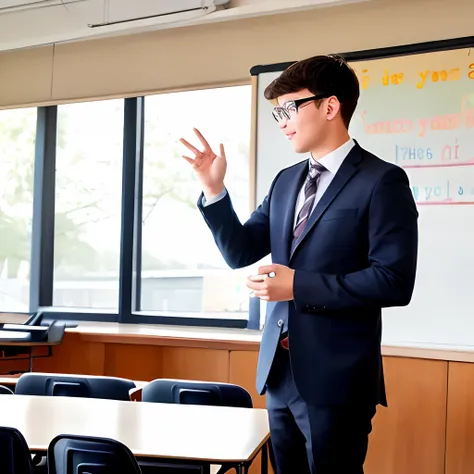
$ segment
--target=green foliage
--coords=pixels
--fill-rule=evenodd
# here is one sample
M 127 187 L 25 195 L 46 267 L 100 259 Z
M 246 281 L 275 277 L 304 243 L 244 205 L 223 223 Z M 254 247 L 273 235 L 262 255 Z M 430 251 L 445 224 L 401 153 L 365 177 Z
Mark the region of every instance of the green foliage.
M 94 162 L 94 170 L 85 182 L 78 180 L 73 170 L 89 165 L 84 151 L 81 147 L 73 150 L 67 148 L 69 134 L 76 132 L 64 108 L 59 119 L 56 191 L 54 264 L 56 277 L 70 277 L 86 272 L 90 273 L 109 272 L 117 269 L 118 256 L 116 251 L 99 252 L 85 239 L 87 226 L 108 218 L 106 209 L 102 209 L 102 185 L 105 179 L 113 179 L 106 172 L 112 166 L 121 167 L 104 156 L 103 162 Z M 33 194 L 36 115 L 34 110 L 25 109 L 0 112 L 0 274 L 7 264 L 9 278 L 16 278 L 22 261 L 29 264 L 30 258 Z M 184 167 L 175 148 L 173 156 L 169 156 L 169 144 L 160 140 L 159 121 L 155 126 L 147 131 L 147 147 L 149 151 L 145 167 L 147 185 L 143 195 L 143 223 L 151 215 L 160 200 L 166 196 L 194 207 L 196 194 L 188 185 L 194 178 L 188 169 Z M 168 266 L 147 252 L 143 257 L 145 269 L 155 270 Z M 121 143 L 122 137 L 117 136 L 117 140 Z
M 29 262 L 30 258 L 32 218 L 36 116 L 35 111 L 26 109 L 1 112 L 0 117 L 0 161 L 1 169 L 0 210 L 0 272 L 8 264 L 8 278 L 16 278 L 21 262 Z M 64 258 L 71 259 L 81 267 L 87 260 L 95 259 L 94 249 L 81 239 L 82 231 L 81 227 L 74 218 L 74 213 L 77 208 L 77 202 L 82 202 L 81 208 L 95 207 L 97 203 L 87 199 L 88 189 L 78 189 L 73 179 L 63 179 L 57 181 L 56 185 L 59 190 L 67 190 L 74 198 L 75 204 L 64 210 L 55 212 L 55 266 L 60 265 Z M 58 145 L 62 148 L 65 144 L 65 121 L 58 133 Z

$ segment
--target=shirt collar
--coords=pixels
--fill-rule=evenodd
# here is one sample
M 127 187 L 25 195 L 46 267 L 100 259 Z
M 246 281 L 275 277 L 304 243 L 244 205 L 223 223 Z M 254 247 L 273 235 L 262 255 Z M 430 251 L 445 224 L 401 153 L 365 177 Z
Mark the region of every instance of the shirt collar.
M 335 175 L 349 153 L 355 145 L 354 139 L 350 139 L 338 148 L 334 150 L 317 161 L 322 165 L 330 172 Z M 311 156 L 308 161 L 309 165 L 315 162 Z

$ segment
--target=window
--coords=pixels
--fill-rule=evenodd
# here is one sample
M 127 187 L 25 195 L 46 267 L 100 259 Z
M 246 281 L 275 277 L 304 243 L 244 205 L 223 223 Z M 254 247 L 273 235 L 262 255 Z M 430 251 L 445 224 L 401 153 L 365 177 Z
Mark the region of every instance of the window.
M 121 220 L 121 198 L 124 108 L 123 99 L 58 106 L 56 166 L 56 179 L 53 305 L 80 308 L 118 308 Z
M 29 284 L 33 203 L 33 185 L 37 111 L 29 108 L 24 109 L 0 111 L 0 264 L 0 311 L 25 312 L 29 310 Z
M 182 136 L 195 144 L 197 140 L 193 132 L 193 126 L 200 130 L 215 150 L 219 150 L 219 142 L 224 144 L 228 161 L 226 181 L 235 209 L 242 221 L 249 217 L 249 154 L 251 103 L 251 86 L 238 86 L 213 89 L 165 94 L 145 98 L 145 137 L 143 183 L 141 297 L 140 310 L 150 314 L 174 312 L 178 315 L 187 314 L 230 312 L 225 317 L 245 317 L 248 309 L 248 290 L 244 284 L 248 270 L 235 271 L 229 269 L 220 254 L 209 230 L 196 206 L 201 190 L 188 163 L 180 157 L 186 150 L 178 141 Z
M 132 322 L 130 318 L 147 322 L 157 316 L 192 318 L 199 324 L 202 317 L 211 324 L 243 327 L 248 314 L 249 294 L 244 282 L 251 269 L 231 270 L 224 261 L 196 205 L 201 189 L 188 163 L 180 157 L 186 150 L 179 142 L 180 136 L 196 143 L 193 127 L 199 128 L 217 151 L 221 142 L 225 144 L 228 160 L 226 183 L 239 218 L 244 221 L 249 217 L 249 156 L 251 101 L 251 86 L 237 86 L 195 91 L 164 94 L 144 98 L 98 101 L 41 108 L 39 115 L 36 109 L 0 111 L 0 312 L 27 312 L 41 309 L 46 318 L 57 317 Z M 35 151 L 38 160 L 37 187 L 34 194 Z M 137 172 L 123 176 L 124 166 Z M 33 209 L 40 209 L 41 215 L 33 220 Z M 35 285 L 30 302 L 30 279 Z M 143 134 L 139 125 L 145 111 Z M 39 225 L 32 237 L 32 225 Z M 134 155 L 134 147 L 144 155 Z M 128 146 L 124 151 L 124 136 Z M 35 150 L 36 141 L 42 145 Z

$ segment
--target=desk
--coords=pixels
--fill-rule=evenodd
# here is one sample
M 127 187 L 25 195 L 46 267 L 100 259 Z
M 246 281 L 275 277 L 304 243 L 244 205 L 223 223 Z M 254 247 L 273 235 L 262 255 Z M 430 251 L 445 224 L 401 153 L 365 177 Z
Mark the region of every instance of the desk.
M 242 465 L 250 463 L 264 446 L 269 437 L 267 410 L 219 407 L 128 402 L 107 400 L 60 397 L 46 397 L 15 395 L 0 395 L 0 426 L 11 426 L 21 431 L 32 451 L 44 452 L 53 438 L 60 434 L 70 434 L 106 437 L 118 440 L 128 446 L 137 458 L 193 461 L 204 465 L 232 463 Z

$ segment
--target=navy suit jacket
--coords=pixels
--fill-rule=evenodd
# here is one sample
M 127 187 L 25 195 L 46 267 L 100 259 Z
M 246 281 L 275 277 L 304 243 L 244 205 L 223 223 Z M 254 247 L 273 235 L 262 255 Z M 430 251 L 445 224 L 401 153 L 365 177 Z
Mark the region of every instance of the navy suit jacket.
M 290 358 L 296 386 L 303 399 L 308 403 L 316 405 L 351 404 L 386 404 L 381 352 L 381 308 L 407 305 L 411 299 L 415 280 L 418 239 L 417 222 L 418 214 L 406 174 L 401 168 L 380 159 L 362 148 L 356 143 L 311 214 L 305 229 L 295 248 L 291 249 L 296 200 L 308 172 L 308 160 L 280 171 L 272 183 L 267 196 L 247 222 L 242 225 L 233 209 L 229 194 L 216 203 L 203 207 L 201 195 L 198 205 L 224 258 L 230 267 L 239 268 L 254 264 L 271 252 L 272 262 L 294 268 L 294 301 L 269 304 L 260 350 L 257 374 L 257 389 L 263 395 L 284 322 L 288 324 Z

